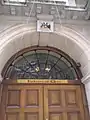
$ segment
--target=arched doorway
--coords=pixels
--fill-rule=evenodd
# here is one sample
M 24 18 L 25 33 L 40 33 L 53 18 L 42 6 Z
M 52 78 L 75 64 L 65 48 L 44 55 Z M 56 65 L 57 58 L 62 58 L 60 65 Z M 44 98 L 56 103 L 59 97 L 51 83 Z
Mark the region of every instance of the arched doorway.
M 85 96 L 81 82 L 82 75 L 79 69 L 80 65 L 75 63 L 73 59 L 72 59 L 66 54 L 60 50 L 56 48 L 43 46 L 34 46 L 20 51 L 13 56 L 11 58 L 7 63 L 3 70 L 2 75 L 5 80 L 4 79 L 2 83 L 4 84 L 3 91 L 1 103 L 1 108 L 4 108 L 1 112 L 1 114 L 2 120 L 6 119 L 7 120 L 30 120 L 28 119 L 37 120 L 58 120 L 86 120 L 84 119 L 89 120 L 87 112 L 87 110 L 84 105 L 85 101 Z
M 21 103 L 20 102 L 23 96 L 26 95 L 23 91 L 24 90 L 14 92 L 16 89 L 14 85 L 15 84 L 18 82 L 18 86 L 19 85 L 23 86 L 17 89 L 20 90 L 20 88 L 25 88 L 26 84 L 30 84 L 34 85 L 37 84 L 34 80 L 31 84 L 28 80 L 23 81 L 22 80 L 22 85 L 21 82 L 20 84 L 21 80 L 15 83 L 11 83 L 11 81 L 10 81 L 7 83 L 9 81 L 7 79 L 4 83 L 4 78 L 3 80 L 2 75 L 4 76 L 6 71 L 5 68 L 1 76 L 2 70 L 7 62 L 13 55 L 17 53 L 21 50 L 28 47 L 33 46 L 51 46 L 55 48 L 57 48 L 61 50 L 72 58 L 76 63 L 80 63 L 81 65 L 81 71 L 83 75 L 83 78 L 81 74 L 80 77 L 83 80 L 71 80 L 67 85 L 67 81 L 63 80 L 63 82 L 55 81 L 57 82 L 51 80 L 47 87 L 44 87 L 44 79 L 43 82 L 43 87 L 39 85 L 37 89 L 37 85 L 31 89 L 30 90 L 33 95 L 36 95 L 32 98 L 36 98 L 34 97 L 37 96 L 38 93 L 32 92 L 32 89 L 35 88 L 35 90 L 42 91 L 41 94 L 46 93 L 46 99 L 47 97 L 48 92 L 46 92 L 44 93 L 45 90 L 48 91 L 52 90 L 54 94 L 52 96 L 56 95 L 57 96 L 52 98 L 58 98 L 54 101 L 57 101 L 57 102 L 54 106 L 55 109 L 55 106 L 60 100 L 65 102 L 60 106 L 64 106 L 67 100 L 63 99 L 62 100 L 59 98 L 63 98 L 63 97 L 58 97 L 59 92 L 57 91 L 61 91 L 63 85 L 65 84 L 64 88 L 63 89 L 67 91 L 68 91 L 68 89 L 66 89 L 69 83 L 70 86 L 73 85 L 73 88 L 72 87 L 70 88 L 74 91 L 71 92 L 69 91 L 69 94 L 67 94 L 68 97 L 65 97 L 65 93 L 63 92 L 61 92 L 64 97 L 64 98 L 69 98 L 68 99 L 69 102 L 71 100 L 69 96 L 71 93 L 73 97 L 73 100 L 70 103 L 76 100 L 74 98 L 75 98 L 76 92 L 72 92 L 75 91 L 78 91 L 78 93 L 82 93 L 83 96 L 81 97 L 83 102 L 83 110 L 85 114 L 84 116 L 87 116 L 84 120 L 88 120 L 88 115 L 87 107 L 88 107 L 90 111 L 90 99 L 89 95 L 90 91 L 90 54 L 90 47 L 88 42 L 86 38 L 79 33 L 73 29 L 63 26 L 61 28 L 57 25 L 55 25 L 55 31 L 52 33 L 37 33 L 36 30 L 36 26 L 35 26 L 31 24 L 30 25 L 26 24 L 20 24 L 16 25 L 16 24 L 7 29 L 7 30 L 1 32 L 0 35 L 0 82 L 3 82 L 0 84 L 1 88 L 0 86 L 1 91 L 0 95 L 4 97 L 0 97 L 0 101 L 3 101 L 2 106 L 2 108 L 0 114 L 2 113 L 2 120 L 4 119 L 6 113 L 4 108 L 6 108 L 5 104 L 6 104 L 7 93 L 8 90 L 16 93 L 14 94 L 10 92 L 8 94 L 12 96 L 12 100 L 18 101 L 14 105 L 15 109 L 16 108 L 19 110 L 15 113 L 14 111 L 12 115 L 7 109 L 7 119 L 23 119 L 25 118 L 23 117 L 18 118 L 18 111 L 22 110 L 21 111 L 20 116 L 24 116 L 24 111 L 23 106 L 25 106 L 24 101 Z M 40 116 L 41 114 L 41 112 L 39 116 L 43 119 L 47 119 L 49 117 L 50 119 L 59 119 L 63 119 L 63 115 L 64 116 L 64 120 L 71 119 L 74 119 L 75 117 L 75 120 L 79 119 L 79 114 L 80 112 L 74 114 L 73 112 L 68 111 L 68 116 L 67 118 L 67 113 L 60 114 L 61 116 L 57 113 L 63 113 L 61 112 L 63 111 L 59 112 L 57 111 L 58 107 L 57 109 L 56 107 L 56 112 L 51 110 L 51 112 L 50 112 L 48 108 L 47 105 L 45 109 L 45 106 L 44 109 L 41 109 L 42 113 L 42 116 Z M 30 117 L 35 118 L 39 118 L 37 114 L 36 116 L 33 112 L 33 115 L 29 114 L 25 115 L 28 116 L 24 119 L 31 119 Z M 81 81 L 85 83 L 86 91 L 87 94 L 88 106 L 86 100 L 85 92 L 82 86 Z M 42 100 L 41 101 L 43 107 L 47 102 L 48 107 L 49 106 L 47 101 L 45 104 L 44 96 L 42 96 Z M 59 85 L 59 89 L 55 87 L 55 88 L 53 91 L 53 86 L 51 89 L 50 87 L 51 83 L 53 85 Z M 15 98 L 19 99 L 15 96 L 19 96 L 19 93 L 22 93 L 20 98 L 19 101 L 15 99 Z M 27 108 L 31 108 L 31 106 L 32 106 L 32 111 L 34 108 L 34 105 L 28 105 L 27 104 Z M 44 113 L 44 110 L 45 111 L 49 111 L 49 113 L 54 113 L 56 113 L 58 114 L 51 114 L 51 118 L 50 117 L 50 114 L 49 116 L 48 112 Z M 7 87 L 6 88 L 5 87 L 7 84 L 9 84 L 7 85 L 13 84 L 13 85 L 13 87 L 10 86 L 8 87 L 9 89 L 7 90 Z M 80 91 L 73 89 L 74 88 L 76 87 L 74 86 L 79 86 Z M 35 113 L 38 113 L 39 109 L 36 109 L 39 108 L 36 104 L 37 108 L 35 108 L 37 111 Z M 23 104 L 20 110 L 18 108 L 21 106 L 17 104 L 22 104 Z M 42 81 L 38 80 L 40 81 L 36 81 L 41 85 Z M 8 69 L 8 65 L 11 67 L 13 65 L 8 64 L 7 66 Z M 13 106 L 11 105 L 11 106 L 7 107 L 10 108 Z M 78 77 L 77 73 L 76 71 L 76 76 Z M 46 117 L 43 114 L 47 114 Z M 65 109 L 61 109 L 63 110 L 67 109 L 66 107 Z M 25 85 L 24 87 L 23 85 L 24 83 Z M 5 92 L 2 93 L 2 90 L 3 91 Z M 40 103 L 40 105 L 38 104 L 40 107 L 41 105 Z M 7 76 L 5 77 L 8 79 Z M 54 92 L 55 89 L 56 92 Z M 30 93 L 31 92 L 27 93 L 30 94 Z M 13 109 L 10 110 L 13 111 Z M 84 118 L 84 117 L 82 118 L 83 120 Z M 48 70 L 50 69 L 45 69 Z M 72 94 L 75 93 L 74 95 Z M 1 112 L 4 111 L 3 113 Z M 60 86 L 61 84 L 61 88 Z M 11 102 L 12 105 L 12 101 Z

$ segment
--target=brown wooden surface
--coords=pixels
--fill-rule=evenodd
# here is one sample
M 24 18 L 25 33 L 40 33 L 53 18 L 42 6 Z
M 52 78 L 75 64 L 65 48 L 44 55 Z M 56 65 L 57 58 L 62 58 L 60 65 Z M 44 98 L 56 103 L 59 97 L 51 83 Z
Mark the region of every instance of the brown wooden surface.
M 45 120 L 47 119 L 48 120 L 86 120 L 84 112 L 84 108 L 82 98 L 80 87 L 80 86 L 71 85 L 65 86 L 67 85 L 60 85 L 62 86 L 58 85 L 56 86 L 52 85 L 50 86 L 49 84 L 48 86 L 44 86 L 44 103 L 45 107 L 44 105 L 45 116 Z
M 9 85 L 5 84 L 3 89 L 2 102 L 1 100 L 2 105 L 0 109 L 1 109 L 0 120 L 89 120 L 88 115 L 85 114 L 86 110 L 85 106 L 83 105 L 85 98 L 83 97 L 80 85 L 27 85 L 17 84 L 19 85 L 13 84 L 14 85 Z
M 82 83 L 80 87 L 81 88 L 81 92 L 83 101 L 84 111 L 86 120 L 88 120 L 89 119 L 90 120 L 90 118 L 88 105 L 87 98 L 86 94 L 85 87 Z
M 3 86 L 0 82 L 0 104 L 1 102 L 2 92 Z
M 57 80 L 53 79 L 49 80 L 50 79 L 40 79 L 42 80 L 38 79 L 16 79 L 18 80 L 6 79 L 8 80 L 5 80 L 4 79 L 3 84 L 11 84 L 12 86 L 12 84 L 16 85 L 14 84 L 19 85 L 19 84 L 26 85 L 43 85 L 41 84 L 46 85 L 63 85 L 61 84 L 66 85 L 74 85 L 72 84 L 76 85 L 80 85 L 81 83 L 81 81 L 79 80 L 67 80 L 69 79 L 64 80 L 60 80 L 56 79 Z
M 4 85 L 2 89 L 1 101 L 0 106 L 0 120 L 5 120 L 6 114 L 6 108 L 7 96 L 7 92 L 8 90 L 7 85 Z
M 43 107 L 42 92 L 42 86 L 34 86 L 36 85 L 32 86 L 26 85 L 25 86 L 21 85 L 8 85 L 8 92 L 6 102 L 7 100 L 6 111 L 6 120 L 42 120 L 43 118 Z

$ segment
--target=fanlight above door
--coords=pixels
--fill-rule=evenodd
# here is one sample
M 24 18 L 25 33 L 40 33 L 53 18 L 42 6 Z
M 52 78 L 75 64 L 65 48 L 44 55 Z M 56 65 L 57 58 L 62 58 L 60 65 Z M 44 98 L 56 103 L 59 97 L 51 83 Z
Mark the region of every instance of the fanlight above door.
M 79 75 L 79 69 L 71 58 L 59 50 L 49 47 L 32 47 L 32 48 L 25 51 L 25 50 L 19 53 L 19 55 L 17 54 L 13 56 L 13 59 L 11 63 L 8 64 L 10 64 L 7 68 L 7 70 L 4 77 L 6 78 L 15 79 L 68 79 L 73 80 L 78 79 L 82 76 Z

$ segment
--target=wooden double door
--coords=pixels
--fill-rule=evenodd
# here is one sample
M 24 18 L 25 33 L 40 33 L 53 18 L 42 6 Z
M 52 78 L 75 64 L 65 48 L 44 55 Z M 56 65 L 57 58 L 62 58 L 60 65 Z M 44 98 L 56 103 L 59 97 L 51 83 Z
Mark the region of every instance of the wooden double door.
M 85 113 L 84 108 L 82 96 L 80 86 L 78 85 L 8 85 L 6 92 L 3 92 L 2 99 L 2 111 L 1 116 L 2 120 L 87 120 L 85 117 Z

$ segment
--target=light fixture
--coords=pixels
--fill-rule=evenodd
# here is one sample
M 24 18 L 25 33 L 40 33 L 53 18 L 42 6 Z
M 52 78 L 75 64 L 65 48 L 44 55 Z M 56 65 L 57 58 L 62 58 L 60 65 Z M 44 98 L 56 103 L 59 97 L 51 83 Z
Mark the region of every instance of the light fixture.
M 40 70 L 39 67 L 36 67 L 35 70 L 37 72 L 41 71 Z
M 48 73 L 50 70 L 50 68 L 46 67 L 45 69 Z

